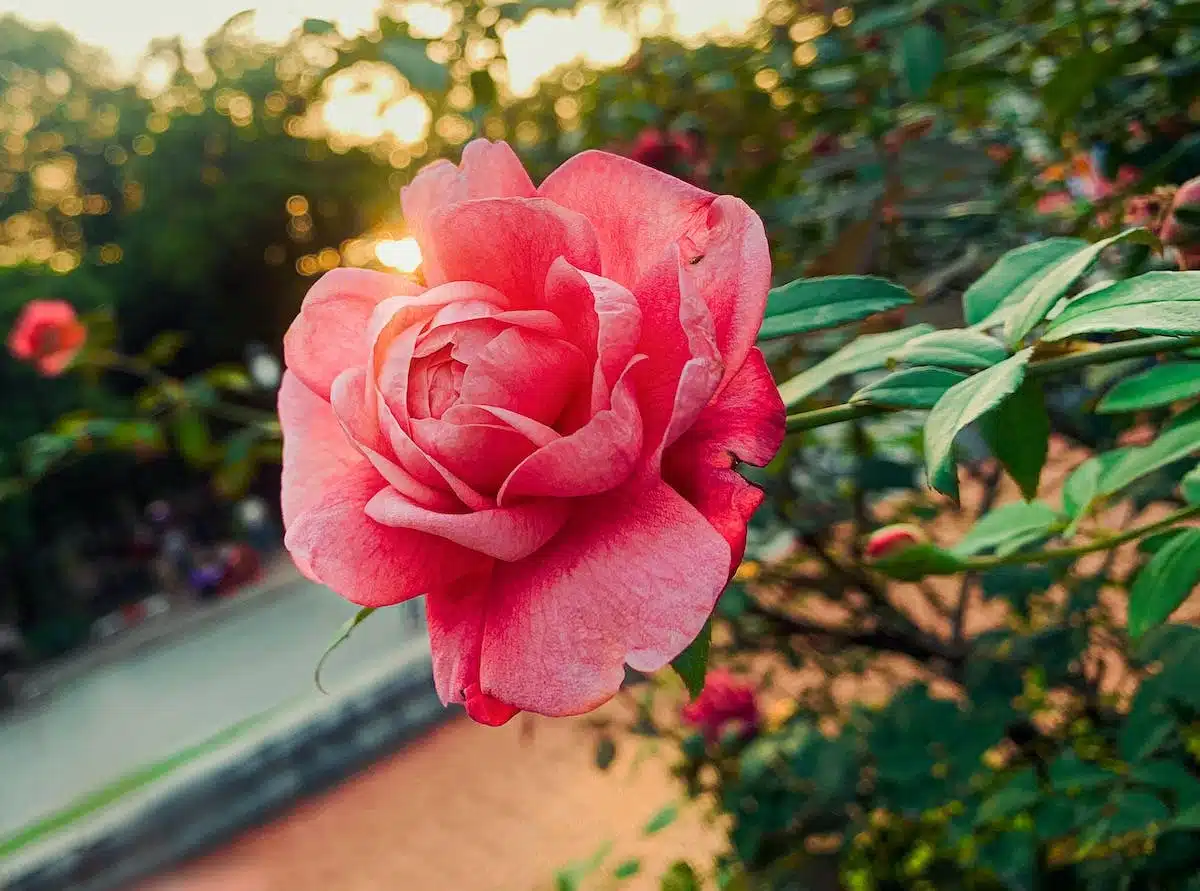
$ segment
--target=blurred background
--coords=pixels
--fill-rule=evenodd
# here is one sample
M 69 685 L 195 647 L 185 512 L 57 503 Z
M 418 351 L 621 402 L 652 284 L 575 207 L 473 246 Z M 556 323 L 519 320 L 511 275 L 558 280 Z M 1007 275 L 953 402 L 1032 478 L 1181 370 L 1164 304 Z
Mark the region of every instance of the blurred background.
M 281 337 L 319 274 L 346 265 L 416 273 L 422 258 L 400 215 L 398 193 L 421 166 L 480 136 L 511 141 L 537 181 L 577 150 L 602 147 L 751 203 L 768 224 L 778 282 L 803 274 L 882 273 L 903 281 L 922 299 L 911 320 L 960 325 L 957 297 L 1002 251 L 1042 234 L 1098 234 L 1121 226 L 1123 198 L 1196 175 L 1198 3 L 1084 3 L 1086 54 L 1069 4 L 788 0 L 263 0 L 247 10 L 239 0 L 0 0 L 0 327 L 7 331 L 31 299 L 67 300 L 88 323 L 88 349 L 77 373 L 49 379 L 5 356 L 0 362 L 0 880 L 15 888 L 450 889 L 577 888 L 586 864 L 615 845 L 640 859 L 621 887 L 659 887 L 659 865 L 723 848 L 725 826 L 669 804 L 680 795 L 658 747 L 672 735 L 635 723 L 617 748 L 602 718 L 552 723 L 524 717 L 494 731 L 443 712 L 433 696 L 419 602 L 378 615 L 329 657 L 317 690 L 313 668 L 354 609 L 298 575 L 280 548 L 278 428 L 271 415 L 281 372 Z M 796 477 L 808 505 L 792 527 L 760 526 L 753 547 L 776 554 L 855 512 L 844 488 L 844 444 L 816 440 Z M 876 490 L 915 486 L 913 426 L 880 427 Z

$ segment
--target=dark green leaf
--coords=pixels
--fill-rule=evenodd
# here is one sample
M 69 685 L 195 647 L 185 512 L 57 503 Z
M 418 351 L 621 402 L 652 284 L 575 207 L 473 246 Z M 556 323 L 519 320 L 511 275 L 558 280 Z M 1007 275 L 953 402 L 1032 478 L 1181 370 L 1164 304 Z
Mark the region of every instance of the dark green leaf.
M 945 50 L 944 41 L 940 33 L 928 24 L 921 23 L 908 26 L 900 36 L 899 56 L 900 66 L 908 93 L 914 99 L 922 99 L 929 93 L 944 64 Z
M 696 639 L 671 662 L 672 667 L 684 682 L 691 696 L 698 696 L 704 687 L 711 640 L 712 622 L 710 618 L 704 625 Z
M 666 828 L 674 822 L 678 816 L 678 807 L 674 804 L 669 804 L 658 811 L 646 824 L 643 830 L 645 834 L 650 835 L 654 834 Z
M 932 332 L 916 338 L 900 348 L 891 358 L 907 364 L 970 369 L 985 369 L 1007 358 L 1010 352 L 997 340 L 980 332 L 967 329 L 952 329 Z
M 930 409 L 948 389 L 966 378 L 965 374 L 943 368 L 917 367 L 895 371 L 880 380 L 861 389 L 851 396 L 850 402 L 866 402 L 879 405 L 902 408 Z
M 1137 638 L 1151 628 L 1163 622 L 1189 595 L 1200 580 L 1200 529 L 1189 528 L 1174 538 L 1153 556 L 1138 573 L 1130 590 L 1128 609 L 1128 631 L 1131 637 Z
M 868 276 L 834 276 L 821 278 L 800 279 L 770 290 L 764 321 L 758 337 L 762 340 L 828 328 L 910 304 L 913 298 L 905 288 L 882 279 Z
M 986 798 L 979 807 L 976 816 L 977 825 L 1005 820 L 1034 806 L 1040 797 L 1036 775 L 1031 768 L 1024 768 L 1017 773 L 1001 788 Z
M 1037 496 L 1041 472 L 1048 454 L 1050 425 L 1041 384 L 1036 381 L 1025 381 L 1015 393 L 980 420 L 982 434 L 993 454 L 1018 485 L 1024 497 L 1029 501 Z
M 321 692 L 327 692 L 321 684 L 320 675 L 324 665 L 329 656 L 350 637 L 354 630 L 374 612 L 377 608 L 369 607 L 361 607 L 353 617 L 343 624 L 336 637 L 326 649 L 320 658 L 314 670 L 314 683 Z
M 1021 386 L 1032 350 L 1025 349 L 1002 362 L 963 380 L 947 391 L 930 412 L 925 427 L 924 436 L 926 465 L 930 483 L 940 491 L 950 493 L 956 490 L 952 451 L 955 436 L 968 425 L 990 411 Z
M 1155 366 L 1135 376 L 1119 380 L 1100 402 L 1096 410 L 1103 413 L 1135 411 L 1163 406 L 1200 395 L 1200 363 L 1177 362 Z
M 1196 466 L 1183 477 L 1180 484 L 1182 493 L 1186 501 L 1190 504 L 1200 504 L 1200 465 Z
M 987 551 L 993 551 L 1000 556 L 1013 553 L 1027 545 L 1050 536 L 1060 522 L 1060 517 L 1051 507 L 1040 501 L 1024 502 L 1017 501 L 1006 504 L 992 510 L 982 517 L 951 550 L 959 557 L 968 557 Z
M 1131 229 L 1085 247 L 1055 261 L 1042 273 L 1029 291 L 1008 317 L 1004 329 L 1005 338 L 1011 344 L 1017 344 L 1037 326 L 1074 283 L 1090 269 L 1105 249 L 1121 242 L 1140 244 L 1158 245 L 1157 239 L 1145 229 Z
M 608 736 L 604 736 L 599 739 L 596 747 L 594 761 L 597 768 L 602 771 L 607 770 L 616 758 L 616 745 L 612 738 Z
M 871 564 L 874 569 L 893 578 L 905 581 L 916 581 L 931 575 L 954 575 L 963 570 L 962 562 L 955 554 L 928 543 L 916 543 L 885 556 Z
M 1057 791 L 1073 794 L 1114 785 L 1118 779 L 1118 775 L 1098 765 L 1082 760 L 1072 752 L 1068 751 L 1054 760 L 1050 767 L 1049 774 L 1052 787 Z
M 1052 341 L 1085 334 L 1105 332 L 1136 331 L 1148 334 L 1188 336 L 1200 334 L 1200 272 L 1150 272 L 1135 278 L 1122 280 L 1083 296 L 1069 304 L 1048 326 L 1042 339 Z
M 914 337 L 933 330 L 932 325 L 922 324 L 895 331 L 859 337 L 817 364 L 790 379 L 778 388 L 786 406 L 793 407 L 835 379 L 843 375 L 882 368 L 897 348 Z
M 1003 311 L 1022 302 L 1041 277 L 1059 261 L 1087 246 L 1087 241 L 1075 238 L 1053 238 L 1017 248 L 1006 253 L 980 278 L 967 289 L 963 296 L 964 317 L 969 326 L 990 327 L 1003 321 Z
M 185 459 L 194 464 L 203 465 L 209 461 L 212 451 L 212 444 L 207 423 L 202 415 L 192 410 L 182 409 L 174 417 L 174 432 L 177 446 Z

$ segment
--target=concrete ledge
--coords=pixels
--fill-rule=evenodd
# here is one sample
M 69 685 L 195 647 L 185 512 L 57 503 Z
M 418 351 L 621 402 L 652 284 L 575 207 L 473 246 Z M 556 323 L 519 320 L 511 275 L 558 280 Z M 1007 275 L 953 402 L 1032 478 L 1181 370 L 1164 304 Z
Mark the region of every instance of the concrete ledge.
M 405 647 L 398 661 L 360 679 L 354 686 L 314 708 L 310 705 L 281 711 L 226 746 L 179 769 L 143 790 L 16 856 L 0 868 L 0 886 L 10 891 L 108 891 L 120 888 L 219 845 L 241 831 L 260 824 L 301 797 L 322 791 L 454 714 L 443 708 L 434 691 L 428 645 L 423 639 Z

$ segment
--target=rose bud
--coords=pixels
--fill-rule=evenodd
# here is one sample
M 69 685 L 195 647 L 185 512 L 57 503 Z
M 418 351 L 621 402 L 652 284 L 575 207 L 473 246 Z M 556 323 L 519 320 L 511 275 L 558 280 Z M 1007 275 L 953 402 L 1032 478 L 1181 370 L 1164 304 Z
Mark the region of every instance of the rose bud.
M 895 524 L 876 530 L 868 539 L 864 552 L 865 557 L 869 560 L 878 560 L 896 553 L 916 544 L 924 543 L 926 539 L 923 531 L 918 527 L 907 524 Z
M 32 300 L 23 307 L 9 335 L 7 346 L 14 358 L 34 364 L 42 375 L 53 377 L 62 374 L 85 344 L 87 333 L 86 327 L 79 321 L 73 307 L 64 300 Z

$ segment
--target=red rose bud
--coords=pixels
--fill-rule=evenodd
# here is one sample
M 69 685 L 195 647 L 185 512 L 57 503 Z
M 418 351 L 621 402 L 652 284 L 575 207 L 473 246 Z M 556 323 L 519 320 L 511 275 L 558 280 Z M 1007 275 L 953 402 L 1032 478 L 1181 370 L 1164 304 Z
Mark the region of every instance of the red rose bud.
M 875 531 L 868 539 L 865 550 L 865 555 L 868 560 L 878 560 L 896 553 L 913 545 L 922 543 L 926 540 L 923 532 L 919 527 L 902 524 L 898 524 L 885 527 Z
M 694 135 L 686 133 L 665 133 L 659 129 L 649 128 L 640 133 L 628 155 L 634 161 L 691 182 L 695 181 L 696 167 L 701 158 L 700 142 Z
M 1175 193 L 1173 202 L 1162 226 L 1160 234 L 1162 241 L 1176 250 L 1181 269 L 1185 271 L 1200 269 L 1200 186 L 1200 176 L 1181 185 Z M 1186 216 L 1179 212 L 1186 209 Z
M 87 330 L 77 317 L 74 309 L 69 303 L 59 300 L 33 300 L 24 306 L 11 331 L 7 343 L 9 351 L 15 358 L 35 365 L 42 375 L 51 377 L 62 374 L 86 342 Z
M 743 740 L 753 737 L 759 729 L 761 718 L 754 688 L 723 669 L 716 669 L 709 672 L 705 686 L 698 697 L 683 707 L 680 714 L 686 723 L 698 729 L 709 743 L 715 743 L 732 735 Z

